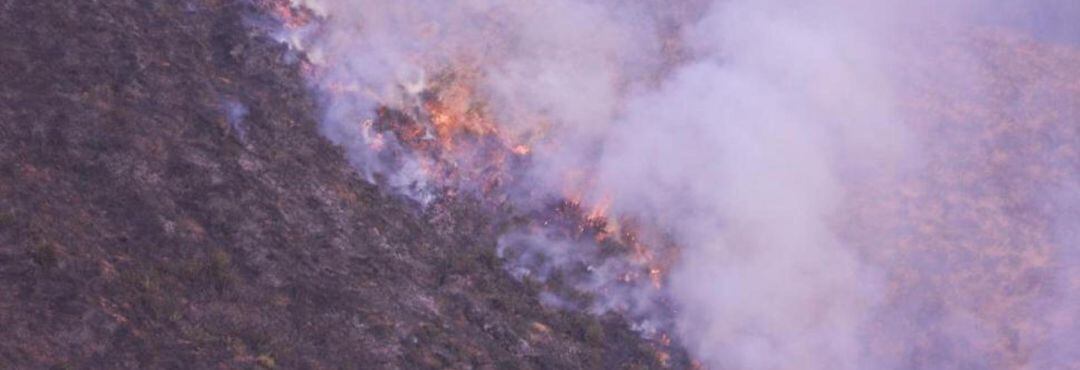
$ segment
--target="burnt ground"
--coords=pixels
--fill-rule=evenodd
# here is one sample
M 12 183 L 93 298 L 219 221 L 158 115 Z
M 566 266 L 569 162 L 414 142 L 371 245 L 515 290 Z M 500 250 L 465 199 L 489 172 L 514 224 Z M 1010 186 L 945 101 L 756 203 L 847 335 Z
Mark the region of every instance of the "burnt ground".
M 317 134 L 318 106 L 285 48 L 254 26 L 263 20 L 260 4 L 239 0 L 142 1 L 130 0 L 0 0 L 0 368 L 315 368 L 660 368 L 655 351 L 614 314 L 602 317 L 544 309 L 536 299 L 537 287 L 512 279 L 493 252 L 499 227 L 489 212 L 468 199 L 446 198 L 427 211 L 363 181 L 347 164 L 342 152 Z M 685 355 L 674 355 L 671 366 L 686 367 Z

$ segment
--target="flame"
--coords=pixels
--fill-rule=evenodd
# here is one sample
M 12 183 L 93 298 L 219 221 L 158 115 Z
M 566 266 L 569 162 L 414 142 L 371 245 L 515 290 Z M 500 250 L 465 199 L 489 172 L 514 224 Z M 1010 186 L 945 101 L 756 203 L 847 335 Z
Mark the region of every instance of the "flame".
M 654 288 L 659 289 L 662 287 L 661 281 L 664 275 L 664 270 L 658 267 L 650 267 L 649 271 L 650 282 L 651 281 Z
M 607 212 L 611 205 L 612 201 L 611 196 L 603 196 L 599 202 L 590 210 L 586 216 L 587 221 L 599 221 L 607 219 Z
M 488 119 L 488 114 L 478 107 L 479 99 L 473 89 L 474 76 L 459 76 L 469 72 L 457 71 L 454 77 L 447 77 L 448 81 L 433 87 L 435 97 L 425 102 L 423 107 L 429 116 L 435 131 L 433 135 L 447 148 L 453 148 L 456 141 L 460 141 L 465 136 L 471 136 L 478 137 L 499 135 L 495 123 Z
M 377 103 L 379 107 L 371 119 L 358 120 L 361 144 L 375 153 L 397 153 L 404 150 L 416 162 L 414 170 L 443 194 L 475 188 L 483 195 L 496 195 L 502 184 L 514 178 L 519 165 L 558 144 L 544 139 L 559 126 L 538 113 L 504 112 L 511 107 L 492 107 L 484 92 L 478 58 L 462 54 L 454 59 L 434 62 L 419 54 L 411 57 L 409 63 L 421 69 L 406 80 L 398 81 L 393 94 L 376 87 L 325 78 L 326 66 L 318 63 L 302 63 L 302 72 L 320 82 L 323 91 L 344 99 L 355 98 Z M 647 230 L 634 220 L 624 219 L 612 209 L 613 197 L 598 188 L 595 173 L 583 168 L 566 173 L 558 181 L 563 201 L 560 206 L 570 224 L 551 223 L 552 218 L 531 220 L 539 227 L 568 227 L 567 234 L 618 251 L 624 269 L 612 274 L 611 278 L 623 284 L 660 290 L 669 267 L 675 259 L 673 249 L 656 242 L 660 238 L 642 238 L 644 234 L 663 234 L 655 230 Z M 279 4 L 274 9 L 287 29 L 304 28 L 311 19 L 291 7 Z M 664 350 L 657 352 L 658 360 L 666 366 L 671 356 Z M 515 122 L 514 126 L 498 120 L 503 117 L 513 117 L 529 122 Z M 659 341 L 665 347 L 670 345 L 671 339 L 664 333 Z M 529 127 L 528 132 L 508 132 L 516 127 Z
M 657 350 L 656 352 L 656 356 L 658 361 L 661 365 L 665 367 L 670 366 L 670 359 L 671 357 L 669 352 L 667 351 L 661 350 Z
M 277 2 L 272 4 L 271 5 L 271 13 L 281 20 L 285 27 L 292 29 L 302 27 L 310 23 L 312 19 L 312 13 L 304 11 L 305 8 L 297 6 L 288 2 Z
M 528 146 L 523 144 L 518 144 L 513 147 L 512 150 L 513 153 L 520 156 L 524 156 L 530 154 L 532 149 Z

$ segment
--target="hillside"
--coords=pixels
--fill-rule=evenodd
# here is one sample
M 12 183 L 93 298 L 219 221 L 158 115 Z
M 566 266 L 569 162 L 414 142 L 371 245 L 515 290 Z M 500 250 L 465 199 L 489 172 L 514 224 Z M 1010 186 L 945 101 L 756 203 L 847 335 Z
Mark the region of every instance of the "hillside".
M 616 315 L 600 317 L 541 308 L 534 287 L 512 279 L 494 253 L 499 222 L 473 200 L 449 197 L 425 211 L 362 180 L 347 163 L 342 152 L 317 134 L 318 107 L 284 46 L 257 29 L 267 18 L 259 4 L 241 0 L 190 0 L 170 2 L 123 0 L 6 1 L 0 6 L 0 368 L 474 368 L 660 368 L 656 352 Z M 686 367 L 685 356 L 675 354 L 669 366 Z

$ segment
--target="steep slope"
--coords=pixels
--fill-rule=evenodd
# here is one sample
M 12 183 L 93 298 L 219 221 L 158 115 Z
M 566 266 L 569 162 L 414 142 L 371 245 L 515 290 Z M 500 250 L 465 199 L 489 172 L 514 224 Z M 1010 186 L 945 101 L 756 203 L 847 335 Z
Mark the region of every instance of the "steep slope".
M 0 368 L 253 368 L 659 368 L 655 352 L 616 316 L 597 317 L 543 309 L 536 299 L 536 287 L 519 283 L 505 273 L 493 251 L 499 223 L 468 199 L 446 198 L 426 211 L 360 180 L 339 151 L 316 133 L 318 111 L 286 49 L 251 26 L 263 20 L 259 6 L 243 0 L 195 0 L 170 2 L 53 0 L 28 1 L 0 0 Z M 684 356 L 675 356 L 673 366 L 685 366 Z

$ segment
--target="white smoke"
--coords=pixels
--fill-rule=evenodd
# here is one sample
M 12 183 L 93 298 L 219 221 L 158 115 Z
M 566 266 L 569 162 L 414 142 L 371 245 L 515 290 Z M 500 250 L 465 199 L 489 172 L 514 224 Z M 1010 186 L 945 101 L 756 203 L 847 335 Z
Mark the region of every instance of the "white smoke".
M 904 132 L 896 125 L 889 80 L 882 67 L 877 35 L 867 27 L 860 27 L 852 12 L 827 7 L 832 4 L 785 2 L 731 2 L 714 5 L 709 14 L 687 37 L 701 58 L 677 70 L 659 89 L 634 98 L 606 144 L 598 187 L 612 193 L 617 211 L 648 214 L 677 236 L 683 257 L 671 276 L 671 292 L 682 312 L 678 320 L 680 336 L 698 358 L 717 368 L 767 369 L 772 368 L 850 368 L 859 363 L 859 337 L 866 314 L 875 301 L 878 280 L 834 234 L 828 222 L 843 197 L 839 164 L 852 157 L 877 162 L 896 158 L 903 148 Z
M 595 144 L 604 135 L 618 108 L 623 92 L 659 67 L 659 43 L 647 6 L 625 6 L 586 1 L 560 0 L 515 3 L 500 0 L 432 1 L 393 1 L 309 0 L 296 2 L 327 16 L 319 32 L 313 36 L 308 28 L 281 37 L 305 52 L 316 65 L 325 65 L 313 82 L 325 91 L 335 91 L 329 100 L 323 132 L 337 143 L 346 146 L 355 163 L 369 175 L 381 174 L 394 178 L 390 181 L 415 194 L 428 185 L 418 171 L 401 168 L 419 168 L 420 164 L 407 163 L 388 166 L 370 154 L 372 135 L 394 146 L 395 138 L 362 131 L 359 121 L 373 118 L 376 106 L 384 105 L 408 111 L 417 108 L 420 96 L 439 72 L 450 66 L 476 66 L 483 76 L 479 86 L 506 134 L 527 141 L 541 130 L 560 133 L 549 139 L 551 158 L 559 158 L 559 166 L 583 167 L 583 147 Z
M 943 308 L 948 312 L 925 314 L 930 297 L 906 302 L 917 309 L 887 307 L 890 285 L 902 284 L 881 257 L 905 242 L 902 233 L 880 235 L 873 245 L 852 245 L 839 230 L 855 190 L 866 185 L 922 177 L 925 144 L 911 131 L 909 107 L 902 107 L 915 89 L 906 84 L 933 84 L 951 94 L 985 99 L 976 89 L 989 73 L 973 51 L 944 65 L 928 55 L 950 48 L 969 30 L 995 24 L 1035 23 L 1059 34 L 1063 28 L 1007 15 L 1002 10 L 1058 9 L 1052 1 L 1035 5 L 1004 1 L 958 1 L 945 5 L 927 1 L 781 0 L 676 1 L 554 0 L 539 1 L 307 0 L 298 2 L 325 16 L 318 31 L 290 41 L 319 66 L 312 83 L 328 93 L 322 133 L 346 148 L 353 163 L 371 178 L 383 175 L 392 186 L 423 200 L 431 199 L 421 157 L 407 155 L 392 135 L 371 128 L 377 106 L 418 110 L 418 97 L 447 66 L 467 66 L 478 74 L 480 94 L 504 132 L 534 146 L 528 177 L 535 194 L 562 195 L 568 187 L 582 192 L 585 205 L 610 202 L 613 215 L 644 221 L 675 241 L 682 249 L 662 295 L 646 286 L 616 289 L 613 276 L 641 266 L 616 264 L 598 266 L 576 287 L 600 295 L 600 307 L 648 317 L 660 295 L 672 299 L 676 334 L 694 357 L 710 367 L 738 369 L 912 367 L 920 329 L 880 323 L 883 311 L 895 315 L 898 323 L 933 314 L 944 334 L 932 337 L 975 352 L 995 347 L 985 322 L 972 310 Z M 562 265 L 587 264 L 595 250 L 533 230 L 508 234 L 499 245 L 516 277 L 546 280 Z M 1036 353 L 1046 368 L 1068 364 L 1062 343 L 1076 339 L 1074 326 L 1050 334 L 1049 353 Z M 927 366 L 1003 366 L 955 354 L 918 363 Z M 1049 311 L 1061 321 L 1076 320 L 1057 303 Z M 546 292 L 543 300 L 568 308 L 576 305 Z M 1075 307 L 1075 294 L 1064 294 L 1058 299 Z M 1071 249 L 1063 249 L 1062 258 L 1076 259 Z M 873 222 L 900 225 L 899 220 L 881 219 Z

